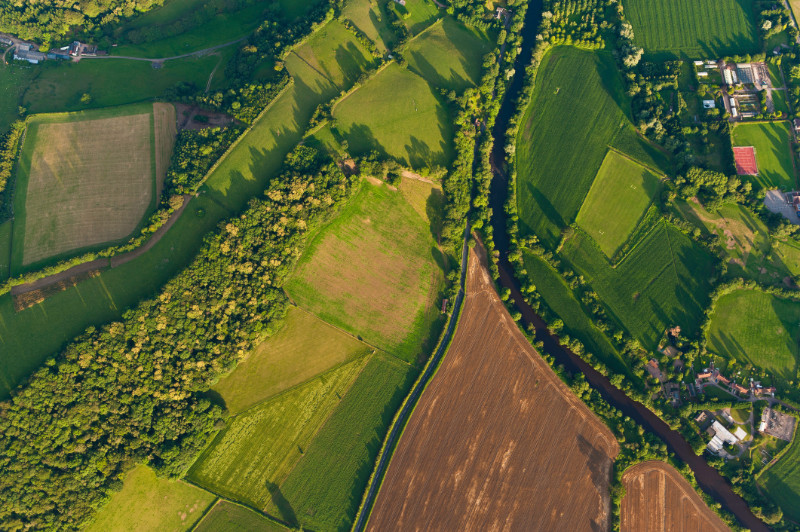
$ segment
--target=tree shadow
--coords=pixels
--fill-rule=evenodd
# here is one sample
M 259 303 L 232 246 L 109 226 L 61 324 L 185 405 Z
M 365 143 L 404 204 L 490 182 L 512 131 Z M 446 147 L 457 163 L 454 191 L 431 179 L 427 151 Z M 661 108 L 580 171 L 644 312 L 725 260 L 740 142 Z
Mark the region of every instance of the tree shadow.
M 441 235 L 443 227 L 443 216 L 445 204 L 445 198 L 442 190 L 436 187 L 433 187 L 430 194 L 427 199 L 426 204 L 426 214 L 429 221 L 429 228 L 434 239 L 438 241 Z
M 612 460 L 600 449 L 596 447 L 582 435 L 578 433 L 577 438 L 577 447 L 579 451 L 586 459 L 586 465 L 588 469 L 591 481 L 595 488 L 598 494 L 601 498 L 608 497 L 611 477 L 611 468 Z M 589 525 L 592 530 L 597 532 L 607 530 L 609 525 L 607 521 L 601 521 L 599 517 L 591 520 Z M 610 519 L 610 511 L 606 516 Z
M 277 509 L 281 520 L 288 524 L 293 528 L 297 528 L 299 525 L 295 512 L 288 500 L 283 495 L 278 485 L 267 480 L 265 483 L 267 490 L 270 494 L 272 503 Z

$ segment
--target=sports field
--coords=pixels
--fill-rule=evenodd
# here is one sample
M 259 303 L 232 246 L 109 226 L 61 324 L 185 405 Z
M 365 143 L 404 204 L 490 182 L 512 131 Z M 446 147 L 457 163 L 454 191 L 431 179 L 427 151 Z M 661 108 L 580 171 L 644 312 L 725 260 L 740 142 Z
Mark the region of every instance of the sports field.
M 762 472 L 757 479 L 758 483 L 783 511 L 785 516 L 796 522 L 800 521 L 800 441 L 796 427 L 795 434 L 790 447 L 782 457 L 773 465 Z
M 291 298 L 301 307 L 372 345 L 412 363 L 422 354 L 427 355 L 430 342 L 435 340 L 437 324 L 441 320 L 438 299 L 444 278 L 440 255 L 427 223 L 417 214 L 400 193 L 385 186 L 364 181 L 359 191 L 341 211 L 339 215 L 310 242 L 285 288 Z
M 737 175 L 749 175 L 751 176 L 758 175 L 758 167 L 755 148 L 751 146 L 734 146 L 733 151 L 736 170 Z
M 15 217 L 12 271 L 71 252 L 122 239 L 133 233 L 149 210 L 154 206 L 156 160 L 169 151 L 174 140 L 161 125 L 154 126 L 153 104 L 142 104 L 136 106 L 76 114 L 47 115 L 30 120 L 21 152 L 15 199 Z M 156 149 L 156 129 L 159 142 L 167 145 L 167 150 Z M 169 113 L 158 112 L 160 122 L 168 118 Z
M 792 160 L 793 154 L 790 146 L 791 132 L 791 127 L 788 121 L 770 122 L 737 124 L 732 131 L 732 146 L 751 146 L 755 148 L 758 169 L 759 175 L 753 178 L 756 183 L 765 188 L 779 188 L 786 191 L 795 189 L 798 185 Z
M 709 282 L 713 269 L 713 258 L 701 247 L 671 225 L 661 221 L 614 268 L 610 265 L 605 255 L 588 241 L 589 237 L 579 232 L 566 242 L 562 250 L 562 255 L 578 273 L 591 281 L 591 285 L 618 321 L 648 349 L 655 349 L 666 327 L 680 325 L 689 336 L 697 330 L 702 322 L 711 287 Z
M 347 0 L 341 14 L 348 19 L 371 40 L 373 41 L 381 52 L 385 52 L 395 44 L 397 38 L 391 24 L 391 20 L 386 11 L 388 4 L 384 2 L 376 2 L 372 0 Z
M 88 532 L 107 532 L 146 531 L 183 532 L 190 529 L 201 517 L 207 508 L 211 506 L 217 498 L 214 494 L 182 481 L 171 480 L 157 477 L 154 471 L 146 466 L 140 465 L 125 474 L 122 490 L 113 494 L 109 502 L 102 507 L 89 526 L 84 529 Z
M 577 222 L 583 230 L 593 237 L 605 254 L 611 258 L 626 241 L 642 218 L 660 188 L 659 178 L 650 171 L 636 162 L 610 149 L 605 157 L 589 192 L 577 216 Z
M 521 121 L 517 139 L 517 204 L 522 234 L 534 233 L 546 243 L 554 246 L 561 235 L 561 229 L 573 222 L 600 168 L 610 146 L 651 168 L 660 169 L 665 162 L 663 155 L 639 138 L 628 116 L 630 104 L 624 93 L 623 85 L 611 54 L 606 52 L 589 52 L 570 47 L 560 46 L 554 48 L 545 56 L 538 70 L 533 99 Z
M 312 315 L 295 307 L 291 307 L 282 327 L 266 340 L 253 349 L 231 374 L 222 379 L 212 388 L 222 396 L 229 411 L 236 414 L 263 400 L 313 377 L 339 364 L 372 352 L 371 348 Z
M 219 500 L 191 532 L 285 532 L 287 528 L 250 509 L 226 500 Z
M 411 70 L 419 74 L 434 86 L 459 91 L 478 84 L 480 79 L 483 56 L 492 50 L 492 44 L 486 32 L 465 25 L 449 16 L 440 23 L 435 24 L 410 42 L 404 53 Z
M 279 488 L 285 505 L 276 504 L 280 499 L 274 498 L 270 510 L 291 524 L 293 515 L 305 530 L 349 530 L 390 422 L 408 392 L 416 373 L 411 367 L 391 357 L 379 354 L 372 358 L 333 414 L 319 432 L 301 459 Z
M 671 0 L 622 0 L 626 16 L 633 27 L 636 45 L 643 47 L 646 53 L 667 54 L 671 56 L 687 55 L 691 57 L 715 58 L 733 54 L 755 53 L 761 49 L 756 25 L 757 17 L 754 0 L 699 0 L 690 2 Z
M 337 132 L 348 141 L 350 150 L 354 155 L 376 150 L 399 160 L 415 168 L 449 165 L 455 155 L 452 143 L 453 131 L 450 114 L 441 96 L 421 77 L 392 63 L 339 103 L 333 110 Z
M 234 418 L 194 464 L 188 474 L 190 480 L 216 493 L 260 509 L 266 508 L 276 496 L 276 489 L 305 453 L 314 436 L 339 403 L 369 359 L 365 357 L 339 367 L 262 404 L 253 407 Z
M 796 377 L 797 369 L 798 345 L 800 338 L 800 303 L 794 301 L 781 299 L 758 290 L 739 290 L 719 298 L 712 314 L 710 327 L 707 332 L 708 348 L 713 353 L 761 368 L 784 379 L 791 380 Z

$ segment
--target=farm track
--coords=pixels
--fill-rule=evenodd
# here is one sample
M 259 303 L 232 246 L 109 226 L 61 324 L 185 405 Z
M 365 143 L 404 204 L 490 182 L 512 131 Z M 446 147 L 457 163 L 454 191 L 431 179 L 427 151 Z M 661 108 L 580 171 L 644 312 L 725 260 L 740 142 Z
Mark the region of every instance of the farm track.
M 723 532 L 729 529 L 714 512 L 709 509 L 687 481 L 670 465 L 659 461 L 642 462 L 627 470 L 623 476 L 622 480 L 626 493 L 622 500 L 620 515 L 622 532 L 660 532 L 670 530 L 698 530 Z
M 532 530 L 592 530 L 608 528 L 609 510 L 608 490 L 611 465 L 619 449 L 613 434 L 561 381 L 523 335 L 497 295 L 487 269 L 485 253 L 480 244 L 470 254 L 464 304 L 459 324 L 445 359 L 418 404 L 395 451 L 368 524 L 368 530 L 406 529 L 479 530 L 506 528 Z

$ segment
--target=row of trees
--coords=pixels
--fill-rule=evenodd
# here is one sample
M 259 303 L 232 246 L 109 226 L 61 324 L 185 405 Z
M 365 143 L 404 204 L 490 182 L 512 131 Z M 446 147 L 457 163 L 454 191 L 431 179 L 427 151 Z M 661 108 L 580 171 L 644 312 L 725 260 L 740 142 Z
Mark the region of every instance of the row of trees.
M 225 152 L 241 133 L 241 128 L 232 125 L 226 128 L 207 128 L 199 130 L 183 130 L 178 135 L 174 149 L 170 166 L 166 176 L 164 194 L 169 196 L 175 194 L 187 194 L 194 193 L 198 184 L 202 181 L 211 167 Z

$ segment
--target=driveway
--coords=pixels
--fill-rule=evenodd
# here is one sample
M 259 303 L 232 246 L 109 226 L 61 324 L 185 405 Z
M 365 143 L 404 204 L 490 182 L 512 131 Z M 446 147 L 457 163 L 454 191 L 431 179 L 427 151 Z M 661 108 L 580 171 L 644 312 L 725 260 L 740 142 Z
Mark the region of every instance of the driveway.
M 780 214 L 796 225 L 800 225 L 800 219 L 792 206 L 787 202 L 783 192 L 779 190 L 772 190 L 767 192 L 764 201 L 765 207 L 772 212 Z

